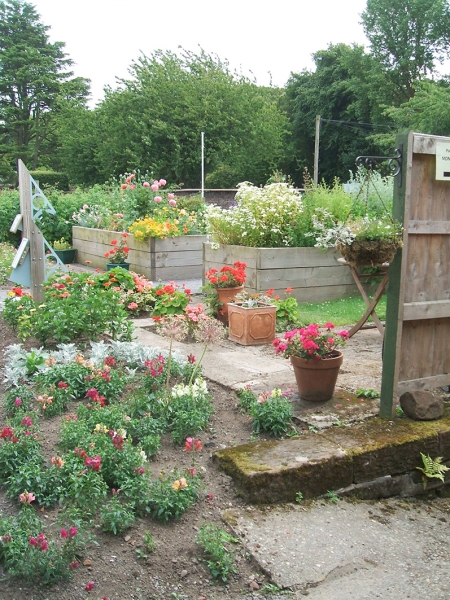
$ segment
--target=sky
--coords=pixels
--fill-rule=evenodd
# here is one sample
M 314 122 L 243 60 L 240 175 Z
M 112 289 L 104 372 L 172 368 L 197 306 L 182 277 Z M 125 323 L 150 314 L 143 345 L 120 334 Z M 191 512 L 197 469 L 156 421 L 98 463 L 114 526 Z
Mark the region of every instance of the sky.
M 312 70 L 314 65 L 310 54 L 336 43 L 367 45 L 360 16 L 366 6 L 366 0 L 346 0 L 344 4 L 331 0 L 318 0 L 311 2 L 291 0 L 260 1 L 252 0 L 228 0 L 220 3 L 212 0 L 101 0 L 25 0 L 35 7 L 44 25 L 50 26 L 48 33 L 51 42 L 65 42 L 65 52 L 75 63 L 72 68 L 74 75 L 91 79 L 92 105 L 103 99 L 103 89 L 106 84 L 117 88 L 116 78 L 127 78 L 130 65 L 143 53 L 148 56 L 158 49 L 176 52 L 179 47 L 196 52 L 201 48 L 208 53 L 217 55 L 222 61 L 228 60 L 231 69 L 255 78 L 259 85 L 285 86 L 291 72 L 298 73 L 305 69 Z

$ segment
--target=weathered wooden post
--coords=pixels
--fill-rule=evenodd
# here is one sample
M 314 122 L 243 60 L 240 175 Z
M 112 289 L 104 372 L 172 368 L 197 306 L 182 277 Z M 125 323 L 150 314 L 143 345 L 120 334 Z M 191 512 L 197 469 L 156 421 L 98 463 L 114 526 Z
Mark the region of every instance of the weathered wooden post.
M 55 214 L 55 211 L 30 174 L 23 162 L 18 160 L 19 176 L 20 204 L 20 214 L 15 218 L 10 230 L 15 232 L 21 229 L 22 233 L 22 241 L 12 263 L 13 269 L 10 277 L 10 281 L 29 287 L 34 300 L 41 303 L 44 299 L 43 283 L 53 271 L 59 268 L 67 270 L 65 266 L 55 254 L 44 238 L 38 226 L 38 221 L 44 211 L 50 214 Z M 46 259 L 46 247 L 52 258 L 52 264 L 48 263 Z

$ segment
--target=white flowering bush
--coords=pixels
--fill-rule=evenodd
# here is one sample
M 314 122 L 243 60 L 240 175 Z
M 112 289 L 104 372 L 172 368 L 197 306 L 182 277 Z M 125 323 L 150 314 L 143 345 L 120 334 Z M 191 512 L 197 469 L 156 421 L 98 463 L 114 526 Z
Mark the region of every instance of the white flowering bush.
M 238 191 L 235 198 L 237 205 L 226 210 L 214 205 L 208 207 L 206 214 L 207 230 L 213 242 L 254 247 L 289 247 L 294 245 L 299 218 L 303 208 L 301 194 L 290 185 L 286 183 L 273 183 L 259 188 L 248 182 L 238 183 Z

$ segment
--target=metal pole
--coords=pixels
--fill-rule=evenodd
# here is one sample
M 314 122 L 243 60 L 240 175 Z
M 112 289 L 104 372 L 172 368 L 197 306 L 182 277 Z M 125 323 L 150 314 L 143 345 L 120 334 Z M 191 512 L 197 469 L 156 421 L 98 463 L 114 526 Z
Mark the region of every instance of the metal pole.
M 320 127 L 320 123 L 321 119 L 320 115 L 316 115 L 315 134 L 315 140 L 314 163 L 314 185 L 317 186 L 318 184 L 318 172 L 319 152 L 319 145 Z
M 204 132 L 201 132 L 201 197 L 204 198 Z

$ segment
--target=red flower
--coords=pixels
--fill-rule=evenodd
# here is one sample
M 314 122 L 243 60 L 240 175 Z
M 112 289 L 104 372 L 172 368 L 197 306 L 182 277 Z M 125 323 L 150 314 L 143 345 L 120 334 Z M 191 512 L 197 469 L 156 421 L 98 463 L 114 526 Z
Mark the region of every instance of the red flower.
M 115 245 L 119 242 L 118 241 L 114 239 L 110 241 L 111 245 Z
M 90 591 L 94 588 L 95 584 L 95 582 L 94 581 L 90 581 L 85 585 L 85 589 L 86 591 Z

